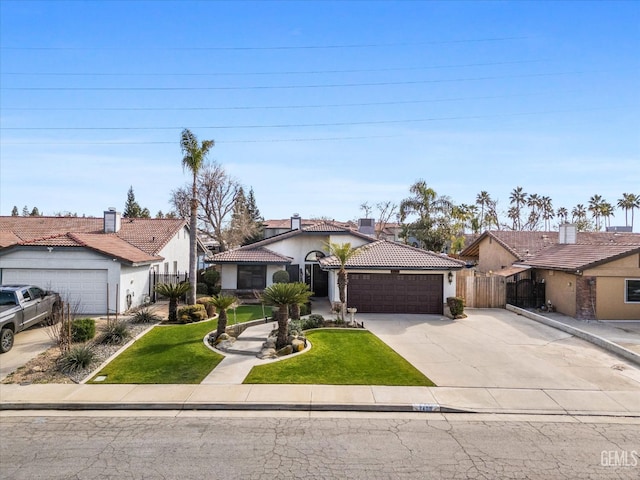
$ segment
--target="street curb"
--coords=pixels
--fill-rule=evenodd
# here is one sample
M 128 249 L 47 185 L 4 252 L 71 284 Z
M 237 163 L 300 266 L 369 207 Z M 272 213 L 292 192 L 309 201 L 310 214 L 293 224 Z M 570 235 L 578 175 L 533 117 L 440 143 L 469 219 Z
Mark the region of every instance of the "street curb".
M 640 366 L 640 355 L 615 343 L 597 335 L 591 333 L 554 320 L 549 318 L 521 308 L 510 305 L 506 305 L 506 309 L 515 313 L 551 327 L 558 329 L 587 341 L 599 347 L 617 355 L 639 366 Z

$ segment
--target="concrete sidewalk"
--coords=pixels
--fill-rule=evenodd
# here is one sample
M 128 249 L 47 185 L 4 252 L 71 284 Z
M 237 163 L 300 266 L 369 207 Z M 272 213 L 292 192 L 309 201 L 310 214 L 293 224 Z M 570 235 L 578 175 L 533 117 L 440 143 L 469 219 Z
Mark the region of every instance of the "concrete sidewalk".
M 152 410 L 285 410 L 308 411 L 467 412 L 514 414 L 601 415 L 627 417 L 640 417 L 640 388 L 615 388 L 605 389 L 583 385 L 560 388 L 556 385 L 540 385 L 536 388 L 518 388 L 522 385 L 462 386 L 419 387 L 304 385 L 243 385 L 243 381 L 252 366 L 266 362 L 254 357 L 274 324 L 271 322 L 248 328 L 240 337 L 234 347 L 250 354 L 227 353 L 225 359 L 198 385 L 116 385 L 82 384 L 0 385 L 0 410 Z M 598 325 L 598 333 L 613 340 L 621 332 L 608 325 Z M 314 312 L 330 318 L 328 303 L 316 302 Z M 358 315 L 359 319 L 372 324 L 377 323 L 364 315 Z M 464 322 L 458 322 L 457 328 L 463 326 Z

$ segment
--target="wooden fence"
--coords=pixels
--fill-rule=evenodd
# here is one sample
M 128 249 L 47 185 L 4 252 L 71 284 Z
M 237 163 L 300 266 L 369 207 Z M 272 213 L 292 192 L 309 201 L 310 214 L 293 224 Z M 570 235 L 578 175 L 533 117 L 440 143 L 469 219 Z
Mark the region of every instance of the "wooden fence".
M 469 271 L 469 274 L 457 275 L 456 284 L 456 295 L 465 299 L 465 306 L 471 308 L 504 308 L 506 304 L 506 282 L 504 277 L 500 276 L 474 276 L 474 271 Z

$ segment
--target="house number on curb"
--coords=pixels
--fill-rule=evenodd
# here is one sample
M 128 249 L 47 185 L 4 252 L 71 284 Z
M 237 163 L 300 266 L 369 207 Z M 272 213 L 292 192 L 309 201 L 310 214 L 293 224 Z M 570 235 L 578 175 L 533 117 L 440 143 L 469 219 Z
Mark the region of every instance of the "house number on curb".
M 426 412 L 436 412 L 440 411 L 440 406 L 436 404 L 413 404 L 412 407 L 413 407 L 413 411 Z

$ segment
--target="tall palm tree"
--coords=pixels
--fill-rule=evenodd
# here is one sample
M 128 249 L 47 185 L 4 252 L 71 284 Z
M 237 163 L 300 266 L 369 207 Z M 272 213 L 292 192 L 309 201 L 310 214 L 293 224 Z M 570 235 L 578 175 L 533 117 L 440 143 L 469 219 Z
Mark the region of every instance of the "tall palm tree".
M 345 267 L 347 262 L 356 254 L 357 250 L 358 249 L 352 248 L 349 242 L 341 244 L 328 242 L 326 245 L 329 254 L 335 256 L 340 265 L 338 272 L 338 279 L 339 295 L 341 306 L 341 318 L 343 322 L 345 318 L 346 302 L 346 297 L 348 281 L 348 274 Z
M 580 221 L 584 220 L 586 217 L 586 210 L 583 204 L 577 204 L 572 210 L 572 220 L 573 222 Z
M 181 138 L 180 143 L 183 157 L 182 161 L 183 169 L 188 169 L 192 174 L 192 194 L 190 202 L 190 244 L 189 267 L 189 281 L 191 289 L 187 304 L 195 304 L 196 296 L 197 270 L 197 216 L 199 203 L 197 195 L 197 176 L 201 169 L 208 153 L 215 144 L 213 140 L 204 140 L 200 143 L 195 135 L 188 129 L 184 129 L 181 134 Z
M 544 230 L 549 231 L 551 227 L 551 220 L 555 215 L 553 207 L 551 198 L 547 196 L 543 196 L 540 200 L 541 209 L 542 217 L 544 221 Z
M 510 203 L 515 209 L 512 213 L 513 214 L 512 218 L 517 226 L 517 230 L 521 230 L 522 228 L 520 216 L 521 208 L 526 204 L 527 194 L 524 192 L 522 187 L 518 186 L 511 192 L 509 197 Z
M 536 230 L 538 226 L 540 216 L 541 204 L 541 198 L 538 194 L 534 193 L 527 196 L 527 206 L 531 209 L 529 214 L 527 226 L 529 230 Z
M 601 195 L 596 194 L 589 198 L 589 205 L 588 209 L 592 214 L 596 222 L 596 231 L 600 231 L 600 218 L 602 214 L 601 209 L 604 201 Z
M 603 202 L 600 207 L 600 212 L 605 222 L 605 226 L 609 226 L 610 228 L 610 217 L 614 216 L 614 208 L 612 204 L 608 202 L 604 201 Z
M 568 219 L 568 211 L 565 207 L 561 207 L 557 209 L 556 214 L 559 219 L 561 223 L 567 223 Z
M 191 290 L 191 285 L 185 281 L 181 283 L 175 284 L 159 283 L 155 288 L 156 292 L 165 297 L 169 298 L 169 321 L 173 323 L 177 322 L 177 304 L 179 299 Z
M 480 206 L 480 217 L 481 227 L 484 227 L 486 224 L 484 212 L 486 206 L 488 206 L 491 201 L 491 197 L 487 191 L 481 191 L 476 197 L 476 204 Z
M 233 308 L 239 304 L 239 299 L 235 296 L 220 294 L 211 297 L 210 303 L 215 306 L 219 316 L 218 317 L 216 337 L 225 332 L 228 320 L 227 309 Z
M 288 309 L 289 305 L 295 304 L 299 295 L 299 290 L 295 283 L 275 283 L 265 288 L 261 296 L 265 304 L 277 306 L 278 309 L 276 313 L 278 324 L 278 333 L 276 343 L 276 349 L 282 348 L 287 344 L 288 322 Z
M 621 199 L 618 199 L 617 206 L 625 211 L 625 225 L 629 227 L 628 218 L 628 211 L 631 210 L 631 226 L 633 231 L 634 215 L 634 209 L 640 209 L 640 196 L 632 193 L 623 193 Z

